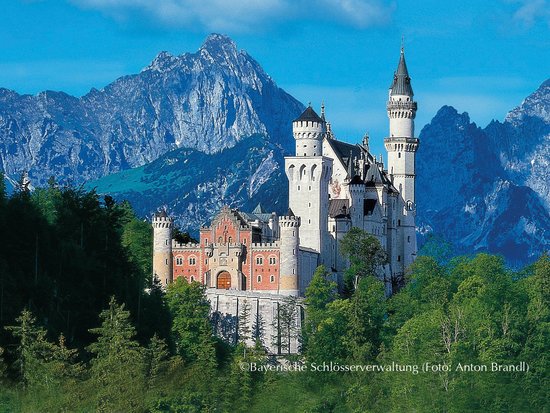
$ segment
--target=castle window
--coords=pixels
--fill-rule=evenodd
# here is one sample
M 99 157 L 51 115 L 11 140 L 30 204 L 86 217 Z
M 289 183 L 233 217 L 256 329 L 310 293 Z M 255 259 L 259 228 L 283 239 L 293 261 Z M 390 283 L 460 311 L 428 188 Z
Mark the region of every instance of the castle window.
M 398 158 L 401 158 L 401 154 L 402 153 L 398 152 Z
M 165 240 L 165 245 L 168 245 L 168 240 Z
M 312 188 L 313 187 L 309 186 L 309 190 L 310 192 Z
M 168 259 L 165 259 L 165 264 L 168 265 Z
M 180 266 L 183 265 L 183 258 L 181 257 L 176 257 L 176 265 Z
M 194 276 L 191 276 L 190 279 L 191 282 L 194 282 L 195 281 Z
M 258 275 L 257 278 L 257 282 L 260 283 L 261 283 L 262 279 L 261 275 Z
M 261 257 L 256 257 L 256 264 L 259 265 L 263 265 L 263 257 L 259 256 Z
M 410 243 L 410 236 L 407 236 L 407 242 Z
M 232 237 L 229 237 L 228 239 L 228 243 L 232 243 Z
M 205 238 L 205 245 L 208 245 L 208 240 L 209 239 Z
M 209 264 L 208 263 L 208 259 L 205 259 L 205 265 Z
M 196 265 L 196 258 L 194 257 L 189 257 L 189 265 Z
M 273 283 L 275 282 L 275 278 L 274 275 L 270 275 L 270 282 Z
M 274 257 L 269 257 L 269 264 L 272 265 L 276 264 L 276 258 Z
M 297 190 L 300 191 L 300 185 L 298 185 Z
M 399 263 L 401 261 L 401 257 L 402 256 L 398 255 L 397 260 Z
M 218 243 L 220 243 L 221 245 L 222 241 L 223 237 L 222 239 L 221 235 L 218 239 Z
M 247 240 L 245 237 L 243 240 L 243 244 L 247 245 L 245 244 L 247 244 Z
M 398 226 L 402 225 L 401 224 L 401 222 L 399 219 L 398 221 Z

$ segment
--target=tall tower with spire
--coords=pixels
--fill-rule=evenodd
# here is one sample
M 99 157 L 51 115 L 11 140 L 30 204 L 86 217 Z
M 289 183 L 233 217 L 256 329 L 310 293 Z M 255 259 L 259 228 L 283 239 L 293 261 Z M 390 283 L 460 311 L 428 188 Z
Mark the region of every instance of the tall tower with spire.
M 417 109 L 417 104 L 413 99 L 413 90 L 405 59 L 404 49 L 402 44 L 399 62 L 390 87 L 387 105 L 387 112 L 389 119 L 389 137 L 385 138 L 384 142 L 388 155 L 388 171 L 395 187 L 397 188 L 400 194 L 400 200 L 403 204 L 399 211 L 396 225 L 398 233 L 397 239 L 400 240 L 397 246 L 397 265 L 405 269 L 415 258 L 417 249 L 416 244 L 415 221 L 416 208 L 415 199 L 415 155 L 419 145 L 419 139 L 414 137 L 414 121 Z

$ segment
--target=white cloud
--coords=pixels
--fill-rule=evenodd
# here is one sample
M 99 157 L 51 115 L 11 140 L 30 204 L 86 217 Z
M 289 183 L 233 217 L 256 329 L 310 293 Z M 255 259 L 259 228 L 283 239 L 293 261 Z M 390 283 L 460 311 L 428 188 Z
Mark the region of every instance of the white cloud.
M 127 20 L 138 14 L 170 27 L 200 28 L 212 31 L 226 31 L 241 32 L 260 28 L 275 22 L 319 19 L 326 21 L 334 21 L 360 28 L 388 23 L 395 7 L 393 3 L 388 3 L 381 0 L 320 0 L 314 3 L 306 0 L 155 0 L 70 0 L 81 7 L 99 10 L 119 20 Z
M 520 7 L 514 12 L 513 19 L 526 27 L 531 27 L 539 20 L 545 21 L 550 27 L 550 4 L 548 4 L 547 0 L 516 0 L 515 3 L 519 3 Z

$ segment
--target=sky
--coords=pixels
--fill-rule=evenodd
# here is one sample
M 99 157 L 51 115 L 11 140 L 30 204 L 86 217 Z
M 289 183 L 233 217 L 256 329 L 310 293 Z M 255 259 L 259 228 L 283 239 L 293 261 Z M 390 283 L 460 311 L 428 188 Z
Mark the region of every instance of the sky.
M 3 16 L 0 32 L 0 86 L 22 93 L 35 94 L 44 90 L 60 90 L 76 96 L 84 95 L 93 87 L 100 89 L 121 76 L 139 72 L 162 50 L 176 55 L 196 51 L 210 32 L 226 34 L 258 61 L 279 86 L 305 104 L 310 102 L 317 110 L 324 101 L 327 116 L 338 139 L 357 143 L 367 131 L 374 154 L 383 152 L 383 138 L 387 135 L 388 123 L 385 107 L 388 89 L 398 62 L 402 38 L 418 109 L 416 124 L 416 135 L 443 105 L 452 105 L 460 112 L 468 112 L 472 120 L 482 128 L 493 119 L 500 120 L 550 76 L 550 0 L 464 0 L 460 1 L 428 0 L 319 0 L 315 1 L 297 0 L 11 0 L 3 3 Z

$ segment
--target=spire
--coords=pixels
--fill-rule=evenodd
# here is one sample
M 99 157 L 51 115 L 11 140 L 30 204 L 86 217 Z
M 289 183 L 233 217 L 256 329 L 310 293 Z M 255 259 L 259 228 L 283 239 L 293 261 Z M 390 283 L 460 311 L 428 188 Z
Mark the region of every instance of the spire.
M 325 109 L 324 100 L 321 105 L 321 118 L 324 122 L 325 120 Z
M 393 95 L 404 95 L 412 97 L 413 93 L 410 76 L 409 77 L 407 66 L 405 60 L 403 41 L 403 37 L 402 39 L 401 50 L 400 54 L 400 58 L 396 72 L 394 74 L 394 78 L 392 84 L 390 88 L 391 89 L 390 94 Z
M 353 165 L 352 150 L 350 150 L 348 161 L 348 169 L 347 174 L 348 172 L 348 178 L 351 180 L 353 177 L 354 176 L 353 171 Z

